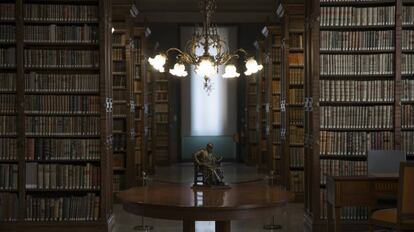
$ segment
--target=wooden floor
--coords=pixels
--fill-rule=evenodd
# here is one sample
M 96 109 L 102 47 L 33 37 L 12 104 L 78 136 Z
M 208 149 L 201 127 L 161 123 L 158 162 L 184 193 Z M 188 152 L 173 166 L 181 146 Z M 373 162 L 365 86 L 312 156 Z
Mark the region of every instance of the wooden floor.
M 275 211 L 276 221 L 278 224 L 282 224 L 283 229 L 277 231 L 296 232 L 303 231 L 303 204 L 291 204 L 285 209 L 279 209 Z M 159 167 L 155 170 L 157 174 L 152 178 L 159 180 L 182 183 L 191 183 L 193 176 L 193 167 L 191 163 L 185 163 L 168 167 Z M 223 170 L 225 174 L 225 181 L 230 183 L 251 180 L 263 177 L 263 176 L 257 173 L 255 167 L 248 167 L 242 164 L 228 163 L 223 164 Z M 115 205 L 114 210 L 116 219 L 115 232 L 134 232 L 133 227 L 140 224 L 141 218 L 135 215 L 129 214 L 123 210 L 121 205 Z M 236 221 L 232 221 L 232 231 L 237 232 L 263 232 L 263 226 L 270 223 L 272 220 L 272 215 L 268 215 L 270 217 L 251 220 Z M 145 223 L 154 226 L 154 232 L 175 232 L 182 231 L 182 222 L 156 219 L 149 218 L 145 218 Z M 215 222 L 196 222 L 196 232 L 214 232 Z

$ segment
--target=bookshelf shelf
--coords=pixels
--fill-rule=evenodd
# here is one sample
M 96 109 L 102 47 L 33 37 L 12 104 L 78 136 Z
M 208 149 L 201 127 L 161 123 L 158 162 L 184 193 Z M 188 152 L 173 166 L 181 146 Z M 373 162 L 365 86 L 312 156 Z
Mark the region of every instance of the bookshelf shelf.
M 320 4 L 321 7 L 332 6 L 358 6 L 362 7 L 371 6 L 388 6 L 393 5 L 395 4 L 395 0 L 385 0 L 381 1 L 321 1 Z
M 26 89 L 25 94 L 32 95 L 99 95 L 99 92 L 97 91 L 75 91 L 61 90 L 63 91 L 57 90 L 51 90 L 47 91 L 41 90 L 43 91 L 35 90 L 37 91 L 31 90 L 27 90 Z
M 372 26 L 320 26 L 320 30 L 323 31 L 356 31 L 360 30 L 364 31 L 371 30 L 391 30 L 395 29 L 395 25 L 374 25 Z
M 335 50 L 320 50 L 320 54 L 345 54 L 343 55 L 350 54 L 378 54 L 395 53 L 395 50 L 393 49 L 379 49 L 377 50 L 341 50 L 343 51 Z
M 98 47 L 99 45 L 99 43 L 95 42 L 33 42 L 25 41 L 24 44 L 25 47 L 32 48 L 42 47 L 55 48 L 63 47 L 66 48 L 76 48 L 83 47 L 87 48 L 94 47 Z
M 97 189 L 93 188 L 89 189 L 80 189 L 82 188 L 76 189 L 77 188 L 72 189 L 68 188 L 62 189 L 34 189 L 26 188 L 25 191 L 28 192 L 32 192 L 36 193 L 41 192 L 100 192 L 101 190 L 102 189 Z
M 393 128 L 322 128 L 321 126 L 320 130 L 323 131 L 392 131 L 395 129 Z
M 93 159 L 55 159 L 53 160 L 25 160 L 25 162 L 30 163 L 30 162 L 41 163 L 53 163 L 60 164 L 60 163 L 64 164 L 81 163 L 97 163 L 101 162 L 101 160 Z
M 377 105 L 392 105 L 396 103 L 393 101 L 319 101 L 319 105 L 324 106 L 330 106 L 343 105 L 341 106 L 347 105 L 351 106 L 358 105 L 364 106 Z
M 69 21 L 53 20 L 40 20 L 24 19 L 24 23 L 27 24 L 45 24 L 50 25 L 50 24 L 69 25 L 77 25 L 75 24 L 81 25 L 90 24 L 95 25 L 99 24 L 99 21 L 92 21 L 74 20 Z

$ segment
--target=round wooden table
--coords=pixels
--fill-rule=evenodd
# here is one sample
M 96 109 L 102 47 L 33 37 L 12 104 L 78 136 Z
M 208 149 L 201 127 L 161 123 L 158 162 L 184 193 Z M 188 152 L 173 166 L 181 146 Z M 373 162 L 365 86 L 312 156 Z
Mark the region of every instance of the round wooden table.
M 275 208 L 282 206 L 294 198 L 294 194 L 285 190 L 278 186 L 269 186 L 264 182 L 256 182 L 240 184 L 232 184 L 230 189 L 199 187 L 193 189 L 189 184 L 162 183 L 158 182 L 142 187 L 135 187 L 118 193 L 117 195 L 123 204 L 123 208 L 128 212 L 138 215 L 155 218 L 174 220 L 183 220 L 183 232 L 195 232 L 195 221 L 216 221 L 216 232 L 230 232 L 230 221 L 243 219 L 263 217 L 268 217 L 275 214 Z

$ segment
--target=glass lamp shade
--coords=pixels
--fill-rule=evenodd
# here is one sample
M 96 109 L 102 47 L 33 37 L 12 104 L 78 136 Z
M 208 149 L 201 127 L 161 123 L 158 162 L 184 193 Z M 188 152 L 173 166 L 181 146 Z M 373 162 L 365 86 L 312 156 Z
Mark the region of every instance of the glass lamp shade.
M 169 73 L 175 76 L 182 77 L 184 77 L 188 75 L 187 71 L 185 70 L 185 66 L 182 64 L 176 63 L 174 66 L 174 68 L 169 70 Z
M 155 58 L 150 58 L 148 59 L 149 63 L 153 66 L 154 69 L 162 73 L 165 71 L 164 66 L 166 62 L 167 58 L 166 56 L 162 54 L 159 54 L 154 57 Z
M 247 75 L 248 76 L 258 72 L 259 71 L 263 69 L 263 65 L 258 65 L 257 61 L 253 58 L 251 58 L 246 61 L 246 67 L 247 71 L 246 69 L 245 75 Z
M 203 77 L 207 77 L 211 78 L 212 77 L 217 73 L 216 70 L 217 70 L 216 67 L 212 61 L 208 58 L 202 58 L 198 65 L 196 67 L 195 71 L 198 75 Z
M 232 78 L 239 77 L 240 75 L 240 73 L 238 73 L 236 68 L 235 66 L 231 64 L 232 65 L 226 65 L 225 69 L 225 73 L 221 76 L 224 78 Z

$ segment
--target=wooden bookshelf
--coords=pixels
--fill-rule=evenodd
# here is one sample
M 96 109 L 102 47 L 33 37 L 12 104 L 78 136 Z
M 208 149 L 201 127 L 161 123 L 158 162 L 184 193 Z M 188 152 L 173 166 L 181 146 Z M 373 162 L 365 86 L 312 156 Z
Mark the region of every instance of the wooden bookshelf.
M 286 5 L 286 13 L 283 21 L 284 25 L 284 38 L 285 42 L 284 51 L 284 69 L 283 94 L 286 101 L 286 110 L 284 113 L 285 120 L 286 138 L 284 141 L 284 154 L 286 154 L 286 170 L 285 181 L 288 188 L 295 193 L 296 200 L 303 201 L 304 183 L 304 120 L 305 116 L 304 111 L 304 41 L 304 16 L 303 5 Z
M 246 160 L 245 160 L 247 165 L 256 165 L 258 162 L 258 151 L 260 148 L 260 141 L 259 134 L 260 136 L 259 126 L 260 120 L 259 113 L 259 109 L 261 104 L 259 100 L 259 82 L 262 80 L 258 78 L 260 74 L 256 74 L 251 76 L 246 76 L 246 97 L 245 116 L 246 120 L 245 125 L 245 147 L 247 151 Z M 255 42 L 256 53 L 260 56 L 260 41 Z
M 109 78 L 111 53 L 110 24 L 105 23 L 110 19 L 110 1 L 55 1 L 16 0 L 18 1 L 1 1 L 0 6 L 0 25 L 2 32 L 0 36 L 0 58 L 3 65 L 0 69 L 0 119 L 3 126 L 0 130 L 0 169 L 4 169 L 10 181 L 7 186 L 0 186 L 2 207 L 10 208 L 5 218 L 0 218 L 0 231 L 68 231 L 74 228 L 80 231 L 109 231 L 113 222 L 112 211 L 111 185 L 112 175 L 111 169 L 112 145 L 111 106 L 112 94 L 108 87 L 112 84 Z M 57 214 L 55 209 L 60 209 L 61 213 Z
M 171 157 L 170 157 L 172 153 L 169 148 L 170 136 L 170 119 L 169 90 L 170 86 L 169 81 L 170 76 L 166 73 L 152 72 L 153 82 L 153 97 L 152 101 L 153 109 L 152 134 L 156 139 L 152 142 L 153 149 L 154 163 L 156 165 L 169 165 L 171 162 Z
M 130 76 L 127 76 L 127 44 L 129 41 L 129 31 L 125 28 L 114 24 L 114 30 L 112 33 L 112 80 L 113 102 L 113 135 L 114 139 L 113 146 L 113 155 L 112 159 L 113 165 L 113 171 L 112 182 L 114 194 L 126 188 L 126 183 L 127 179 L 125 170 L 128 162 L 128 142 L 127 144 L 128 136 L 127 131 L 129 123 L 128 111 L 129 97 L 128 90 L 130 87 Z
M 403 57 L 401 63 L 401 81 L 400 85 L 402 89 L 400 99 L 402 103 L 401 108 L 401 149 L 407 153 L 407 159 L 414 160 L 414 146 L 412 141 L 414 140 L 414 119 L 413 121 L 414 113 L 414 72 L 412 71 L 414 68 L 414 44 L 414 5 L 414 1 L 406 1 L 402 0 L 402 30 L 401 49 Z M 407 57 L 411 57 L 411 63 L 409 63 Z
M 411 30 L 409 25 L 403 27 L 403 8 L 414 4 L 410 1 L 405 2 L 400 0 L 390 1 L 323 1 L 316 0 L 306 2 L 305 53 L 305 197 L 306 227 L 315 231 L 325 231 L 326 227 L 326 180 L 325 175 L 367 175 L 366 155 L 369 149 L 401 149 L 410 154 L 411 149 L 404 139 L 412 140 L 410 136 L 410 97 L 403 93 L 409 93 L 408 89 L 413 75 L 405 72 L 404 65 L 408 64 L 406 59 L 410 49 L 405 53 L 403 47 L 403 32 Z M 368 214 L 366 209 L 351 207 L 342 211 L 344 226 L 351 231 L 367 225 Z M 355 62 L 352 66 L 350 60 Z M 371 65 L 367 66 L 368 61 Z

